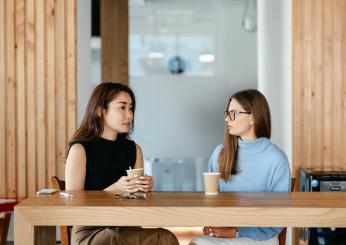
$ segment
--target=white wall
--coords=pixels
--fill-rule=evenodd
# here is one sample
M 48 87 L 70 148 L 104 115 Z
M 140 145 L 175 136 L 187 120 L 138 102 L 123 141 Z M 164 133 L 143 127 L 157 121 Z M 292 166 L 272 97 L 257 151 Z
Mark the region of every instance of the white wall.
M 231 94 L 238 90 L 248 88 L 257 88 L 257 33 L 247 33 L 242 29 L 241 22 L 243 11 L 243 1 L 233 1 L 221 0 L 212 2 L 213 6 L 208 5 L 204 6 L 198 4 L 200 15 L 206 13 L 214 15 L 215 26 L 212 26 L 213 30 L 204 30 L 215 34 L 211 37 L 215 40 L 216 54 L 215 76 L 194 76 L 172 75 L 167 72 L 161 75 L 137 76 L 130 76 L 130 85 L 135 91 L 137 98 L 137 106 L 133 139 L 142 146 L 145 157 L 193 157 L 209 157 L 216 145 L 223 142 L 224 134 L 224 127 L 223 114 L 227 101 Z M 177 1 L 174 5 L 170 4 L 169 8 L 183 9 L 187 12 L 193 11 L 194 5 L 186 5 L 181 1 Z M 192 25 L 180 26 L 182 33 L 197 32 Z M 164 8 L 164 2 L 160 2 L 160 8 Z

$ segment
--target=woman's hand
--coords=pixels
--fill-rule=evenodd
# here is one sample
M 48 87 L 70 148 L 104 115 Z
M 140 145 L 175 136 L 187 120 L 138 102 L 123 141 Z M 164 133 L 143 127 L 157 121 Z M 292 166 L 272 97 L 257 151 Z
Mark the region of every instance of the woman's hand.
M 139 189 L 136 183 L 136 179 L 133 175 L 133 177 L 126 176 L 122 176 L 118 181 L 114 183 L 110 186 L 103 190 L 106 191 L 113 191 L 117 193 L 133 193 L 138 191 Z
M 145 176 L 141 176 L 136 182 L 136 184 L 137 184 L 140 191 L 146 192 L 150 192 L 152 189 L 154 184 L 152 176 L 144 175 Z
M 223 238 L 232 238 L 236 237 L 236 233 L 237 231 L 235 227 L 204 227 L 203 229 L 203 233 L 208 236 L 218 237 Z

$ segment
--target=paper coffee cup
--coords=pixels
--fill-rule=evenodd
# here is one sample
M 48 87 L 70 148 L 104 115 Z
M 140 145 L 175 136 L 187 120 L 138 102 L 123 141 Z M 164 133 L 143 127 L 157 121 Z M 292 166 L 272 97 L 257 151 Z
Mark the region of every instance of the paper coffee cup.
M 208 173 L 203 173 L 204 178 L 205 194 L 218 194 L 219 183 L 220 173 L 212 172 L 206 172 Z
M 140 168 L 136 169 L 130 169 L 125 171 L 127 171 L 127 175 L 130 177 L 135 176 L 137 175 L 137 179 L 139 179 L 139 177 L 144 175 L 144 170 L 143 168 Z

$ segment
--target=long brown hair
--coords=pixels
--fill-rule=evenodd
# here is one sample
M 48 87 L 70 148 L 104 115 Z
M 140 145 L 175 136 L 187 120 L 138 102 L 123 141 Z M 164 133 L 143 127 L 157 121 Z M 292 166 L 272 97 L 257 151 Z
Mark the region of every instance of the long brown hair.
M 80 126 L 75 133 L 72 138 L 69 144 L 71 146 L 73 143 L 78 142 L 93 141 L 100 137 L 103 132 L 104 128 L 104 122 L 103 113 L 99 113 L 103 108 L 107 110 L 110 102 L 121 92 L 125 92 L 129 94 L 131 98 L 132 102 L 133 121 L 130 129 L 128 133 L 117 134 L 119 138 L 120 137 L 126 138 L 132 133 L 134 126 L 134 115 L 136 103 L 134 94 L 132 90 L 127 86 L 123 84 L 117 83 L 107 82 L 103 82 L 96 87 L 93 91 L 88 103 L 86 109 L 83 119 Z
M 255 134 L 257 138 L 263 137 L 270 138 L 271 134 L 271 124 L 270 111 L 269 106 L 266 99 L 264 95 L 257 90 L 253 89 L 249 89 L 238 92 L 232 95 L 229 100 L 226 109 L 227 111 L 231 102 L 233 98 L 242 106 L 244 110 L 251 113 L 253 117 L 254 121 L 254 128 Z M 237 162 L 238 148 L 238 136 L 234 135 L 230 135 L 226 126 L 224 145 L 220 152 L 218 158 L 219 170 L 221 174 L 221 178 L 228 182 L 230 175 L 236 175 L 238 168 Z

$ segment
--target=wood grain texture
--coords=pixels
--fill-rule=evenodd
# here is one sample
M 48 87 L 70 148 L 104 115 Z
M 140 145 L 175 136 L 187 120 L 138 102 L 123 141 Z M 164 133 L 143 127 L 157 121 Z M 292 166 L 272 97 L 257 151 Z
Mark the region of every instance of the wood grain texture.
M 128 74 L 128 0 L 122 0 L 114 1 L 112 0 L 102 0 L 101 5 L 101 35 L 102 45 L 101 56 L 102 64 L 102 80 L 105 81 L 117 82 L 121 83 L 128 84 L 129 75 Z
M 23 227 L 23 217 L 29 226 L 33 224 L 39 226 L 74 225 L 155 226 L 182 226 L 186 227 L 203 226 L 232 226 L 241 227 L 245 226 L 270 227 L 290 226 L 295 227 L 346 227 L 346 196 L 342 193 L 293 192 L 289 193 L 221 193 L 217 195 L 207 196 L 201 192 L 157 192 L 149 193 L 147 200 L 126 200 L 114 199 L 114 194 L 101 191 L 69 192 L 74 197 L 67 199 L 59 197 L 59 193 L 49 196 L 41 196 L 27 199 L 15 207 L 16 231 L 17 225 Z M 22 244 L 17 242 L 17 238 L 15 235 L 15 244 Z M 22 220 L 17 219 L 17 215 Z
M 293 0 L 293 120 L 293 165 L 294 173 L 297 174 L 300 167 L 312 167 L 324 169 L 346 169 L 346 157 L 343 149 L 346 142 L 345 132 L 343 128 L 346 123 L 346 96 L 345 92 L 346 84 L 346 1 L 322 0 L 317 1 L 313 0 Z
M 16 171 L 17 159 L 16 148 L 17 144 L 16 135 L 16 114 L 17 92 L 16 67 L 15 36 L 15 8 L 14 1 L 10 1 L 6 0 L 5 3 L 5 49 L 6 61 L 5 59 L 6 89 L 6 100 L 5 104 L 6 108 L 6 157 L 5 161 L 6 165 L 6 193 L 1 194 L 1 196 L 7 196 L 12 198 L 17 196 L 17 190 L 16 186 L 17 176 Z
M 0 125 L 0 197 L 22 198 L 34 195 L 37 189 L 48 187 L 51 175 L 59 174 L 63 178 L 64 159 L 69 137 L 76 128 L 76 40 L 76 0 L 0 0 L 0 7 L 0 115 L 2 119 Z
M 6 71 L 5 64 L 6 66 L 5 46 L 5 0 L 0 0 L 0 65 L 0 118 L 3 120 L 0 120 L 0 173 L 6 173 L 6 105 L 6 78 L 5 71 Z M 6 174 L 3 174 L 0 178 L 0 193 L 6 193 Z
M 15 47 L 16 58 L 15 67 L 17 89 L 16 104 L 16 136 L 18 144 L 16 146 L 17 163 L 16 166 L 17 167 L 16 172 L 17 179 L 21 181 L 16 181 L 16 186 L 13 188 L 17 189 L 17 196 L 24 196 L 26 193 L 26 168 L 27 160 L 26 156 L 27 152 L 27 144 L 23 144 L 24 141 L 25 143 L 27 138 L 26 131 L 26 93 L 25 66 L 25 21 L 24 0 L 17 0 L 15 6 L 16 6 L 15 17 L 15 38 L 16 42 Z

